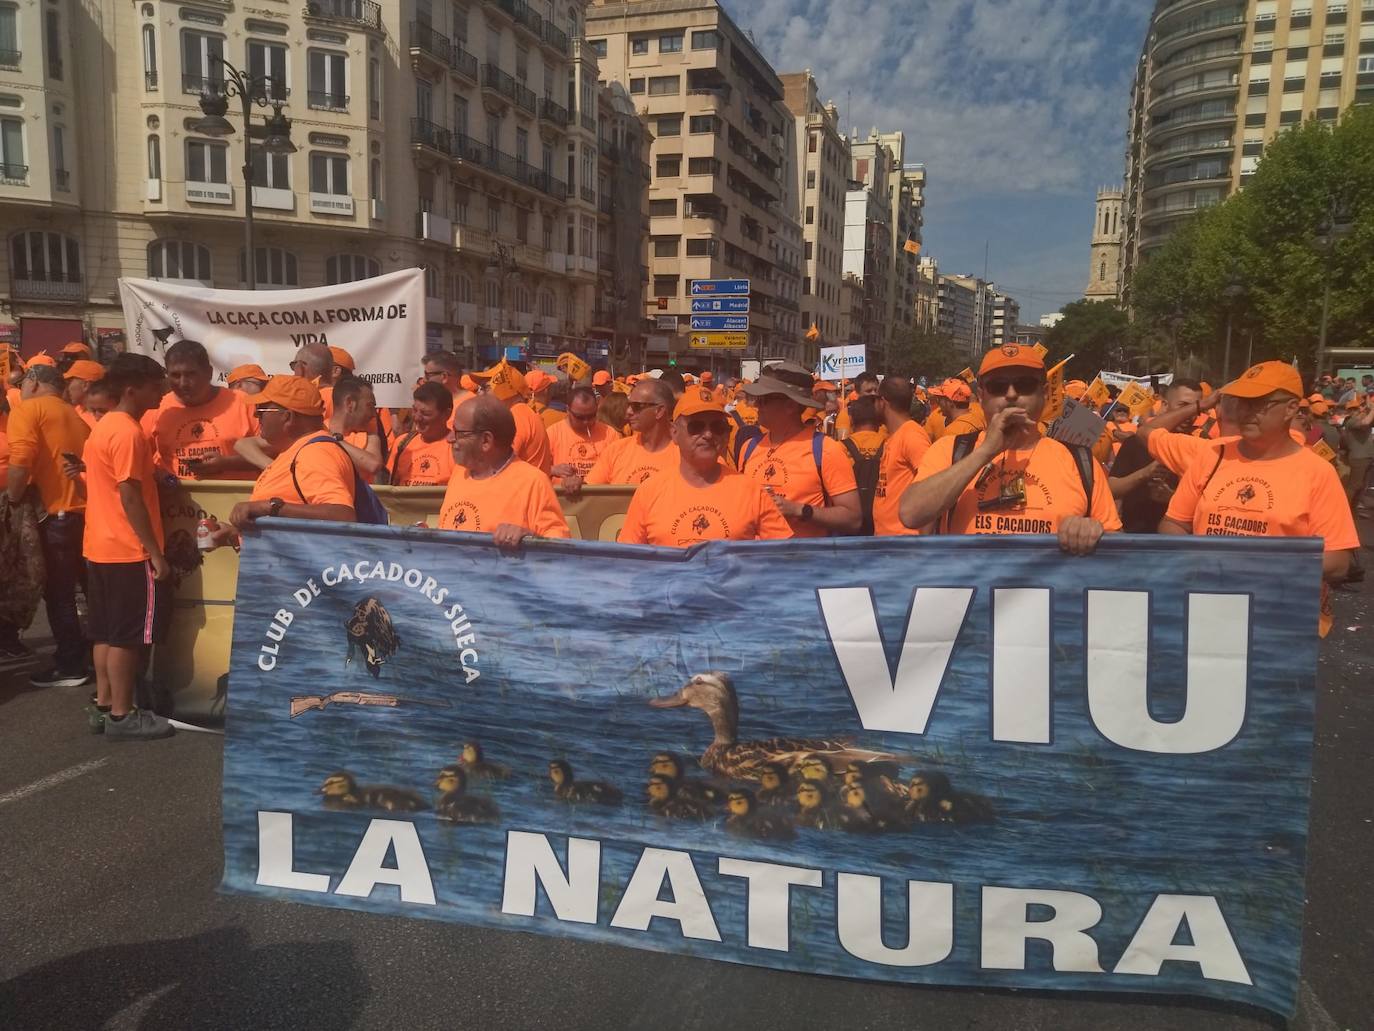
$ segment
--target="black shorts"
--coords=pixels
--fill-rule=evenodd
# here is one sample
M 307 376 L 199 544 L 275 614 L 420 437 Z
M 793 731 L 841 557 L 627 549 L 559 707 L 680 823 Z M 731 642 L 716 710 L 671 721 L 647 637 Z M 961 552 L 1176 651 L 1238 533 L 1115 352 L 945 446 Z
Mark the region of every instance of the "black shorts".
M 163 639 L 171 617 L 172 594 L 170 581 L 156 581 L 150 562 L 100 563 L 88 560 L 88 602 L 87 635 L 92 642 L 125 648 L 158 643 Z

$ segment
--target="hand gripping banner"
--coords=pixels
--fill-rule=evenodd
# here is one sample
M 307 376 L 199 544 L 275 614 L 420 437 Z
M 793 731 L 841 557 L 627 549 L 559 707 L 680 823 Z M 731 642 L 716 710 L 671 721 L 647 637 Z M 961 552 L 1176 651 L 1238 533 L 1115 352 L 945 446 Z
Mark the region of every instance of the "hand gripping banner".
M 912 983 L 1197 994 L 1292 1012 L 1298 990 L 1321 553 L 1316 541 L 1111 537 L 1090 558 L 1067 559 L 1050 539 L 969 537 L 712 544 L 685 552 L 581 542 L 532 542 L 521 557 L 502 557 L 483 536 L 267 519 L 244 546 L 235 623 L 224 787 L 225 889 L 272 898 L 541 933 L 820 974 Z
M 166 347 L 184 338 L 204 343 L 215 369 L 215 383 L 224 384 L 227 373 L 240 364 L 257 364 L 270 374 L 290 374 L 289 364 L 300 345 L 315 342 L 344 348 L 356 362 L 355 374 L 373 384 L 379 407 L 410 407 L 414 386 L 422 371 L 426 321 L 423 271 L 415 268 L 330 287 L 283 290 L 223 290 L 138 279 L 119 279 L 120 293 L 128 334 L 128 350 L 164 361 Z

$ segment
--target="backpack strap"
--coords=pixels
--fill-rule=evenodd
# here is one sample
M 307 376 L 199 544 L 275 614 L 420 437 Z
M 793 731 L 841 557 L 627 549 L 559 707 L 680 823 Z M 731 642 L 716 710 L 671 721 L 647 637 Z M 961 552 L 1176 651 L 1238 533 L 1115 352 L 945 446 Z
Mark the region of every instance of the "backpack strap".
M 761 435 L 752 437 L 746 441 L 737 464 L 742 473 L 758 445 L 761 439 Z
M 1217 448 L 1217 458 L 1215 463 L 1200 486 L 1199 493 L 1205 490 L 1221 465 L 1225 455 L 1225 451 L 1227 444 Z
M 955 438 L 950 463 L 951 467 L 971 454 L 977 442 L 978 432 L 958 434 Z M 948 533 L 953 509 L 958 504 L 956 499 L 956 505 L 947 510 L 935 523 L 935 534 Z
M 812 440 L 812 453 L 822 493 L 822 507 L 829 507 L 829 496 L 825 486 L 823 474 L 823 446 L 825 438 L 821 433 L 814 433 Z
M 1066 445 L 1072 456 L 1085 494 L 1087 508 L 1084 515 L 1090 514 L 1094 487 L 1096 463 L 1090 447 L 1079 444 Z
M 852 461 L 857 465 L 861 460 L 862 456 L 852 439 L 847 437 L 840 442 L 848 453 Z
M 419 430 L 412 430 L 398 445 L 390 460 L 386 464 L 391 477 L 394 479 L 396 472 L 396 467 L 399 460 L 404 451 L 413 440 L 419 434 Z
M 289 469 L 294 489 L 300 498 L 302 504 L 308 504 L 300 485 L 296 473 L 296 466 L 301 450 L 313 443 L 326 442 L 333 443 L 343 449 L 339 441 L 331 435 L 321 435 L 313 437 L 293 456 Z M 350 466 L 353 464 L 350 457 Z

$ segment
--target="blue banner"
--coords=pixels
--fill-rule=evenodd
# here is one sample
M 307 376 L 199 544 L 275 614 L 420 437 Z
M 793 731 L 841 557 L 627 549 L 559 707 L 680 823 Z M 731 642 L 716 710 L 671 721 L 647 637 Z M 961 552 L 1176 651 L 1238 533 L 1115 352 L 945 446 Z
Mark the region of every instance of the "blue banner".
M 848 539 L 709 545 L 684 552 L 583 542 L 532 542 L 521 557 L 502 557 L 485 536 L 267 519 L 244 546 L 236 612 L 224 785 L 225 889 L 259 896 L 556 935 L 805 972 L 913 983 L 1194 994 L 1292 1012 L 1297 998 L 1321 554 L 1318 541 L 1108 537 L 1093 557 L 1067 558 L 1045 538 Z

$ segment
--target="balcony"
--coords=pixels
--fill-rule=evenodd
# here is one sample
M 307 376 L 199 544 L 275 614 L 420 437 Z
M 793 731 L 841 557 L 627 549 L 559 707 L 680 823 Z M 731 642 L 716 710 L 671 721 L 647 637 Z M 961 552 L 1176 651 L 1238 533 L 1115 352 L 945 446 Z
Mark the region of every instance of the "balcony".
M 598 200 L 598 209 L 600 213 L 609 216 L 613 214 L 613 204 L 612 197 L 608 194 L 602 194 Z
M 450 48 L 449 61 L 449 68 L 455 73 L 466 78 L 475 84 L 479 81 L 479 64 L 475 57 L 469 53 L 459 44 L 453 43 Z
M 333 91 L 326 91 L 308 90 L 308 105 L 309 109 L 340 112 L 347 112 L 349 105 L 350 97 Z
M 584 111 L 580 115 L 580 123 L 585 130 L 595 133 L 597 129 L 597 122 L 595 116 Z
M 566 273 L 567 269 L 567 255 L 559 252 L 550 251 L 546 253 L 545 257 L 546 267 L 548 272 L 561 275 Z
M 21 64 L 22 52 L 18 50 L 5 49 L 0 51 L 0 67 L 11 68 L 17 68 Z
M 429 58 L 431 63 L 447 67 L 451 58 L 451 42 L 449 38 L 435 31 L 430 25 L 412 21 L 409 25 L 410 52 L 413 57 Z
M 225 183 L 188 180 L 184 184 L 184 194 L 187 202 L 230 206 L 234 205 L 233 187 Z
M 582 201 L 593 206 L 596 202 L 596 191 L 591 187 L 583 185 L 580 189 L 580 194 Z
M 483 90 L 490 91 L 512 102 L 516 101 L 516 82 L 513 77 L 495 65 L 487 63 L 482 65 L 481 86 Z
M 569 123 L 569 113 L 567 109 L 559 105 L 549 98 L 543 98 L 539 101 L 538 110 L 539 118 L 561 128 L 566 128 Z
M 411 118 L 411 140 L 412 146 L 425 147 L 445 155 L 452 154 L 452 135 L 449 130 L 437 124 L 427 120 L 418 118 Z
M 155 70 L 145 70 L 144 75 L 146 91 L 155 91 L 158 87 L 158 72 Z M 0 66 L 5 65 L 3 59 L 0 59 Z
M 614 270 L 615 266 L 614 256 L 613 252 L 607 251 L 599 251 L 597 257 L 599 270 L 608 272 Z
M 693 203 L 689 201 L 684 204 L 683 213 L 684 218 L 706 219 L 724 223 L 728 217 L 728 209 L 722 206 L 716 206 Z
M 543 43 L 543 35 L 544 19 L 522 0 L 513 0 L 512 13 L 517 26 L 522 28 L 532 36 L 536 42 Z
M 254 185 L 252 189 L 252 203 L 255 210 L 260 209 L 288 211 L 294 211 L 295 205 L 295 196 L 292 190 L 285 188 L 267 187 Z
M 597 262 L 595 258 L 591 256 L 581 255 L 576 258 L 576 263 L 575 267 L 578 272 L 591 275 L 595 275 L 597 268 Z
M 308 17 L 335 21 L 379 32 L 383 31 L 380 5 L 372 0 L 310 0 L 306 3 L 304 13 Z
M 79 303 L 85 301 L 85 284 L 79 279 L 66 281 L 56 280 L 39 280 L 11 277 L 11 297 L 21 300 L 71 302 Z
M 515 100 L 517 107 L 532 116 L 536 113 L 538 104 L 536 94 L 518 81 L 515 84 Z
M 224 87 L 224 79 L 215 77 L 192 74 L 182 74 L 182 87 L 183 93 L 194 95 L 201 95 L 206 93 L 215 94 L 223 93 Z
M 569 50 L 569 36 L 546 19 L 543 25 L 541 36 L 541 43 L 561 55 L 567 57 Z
M 453 227 L 449 219 L 431 212 L 417 212 L 415 234 L 417 239 L 425 240 L 442 244 L 452 247 L 454 240 Z
M 28 176 L 29 168 L 26 164 L 8 163 L 0 163 L 0 184 L 7 185 L 28 185 Z
M 458 160 L 469 163 L 530 188 L 544 193 L 560 201 L 566 199 L 567 185 L 546 172 L 510 155 L 506 154 L 463 134 L 451 134 L 448 154 Z
M 309 205 L 311 213 L 327 215 L 353 217 L 355 209 L 355 204 L 352 196 L 345 194 L 324 193 L 310 192 L 309 197 Z

